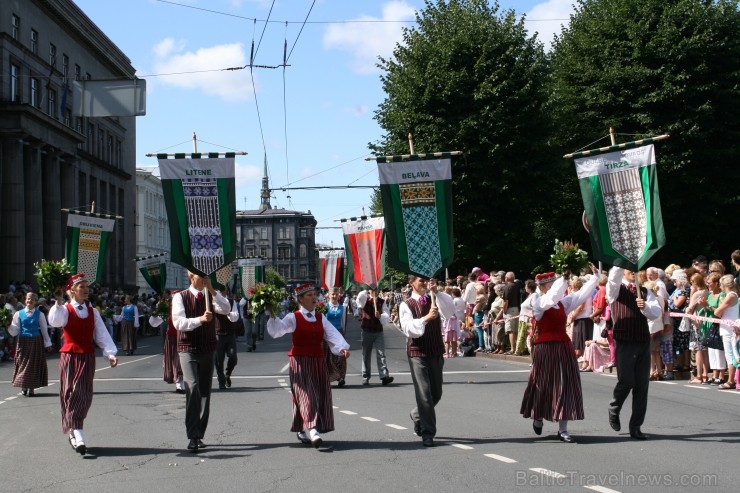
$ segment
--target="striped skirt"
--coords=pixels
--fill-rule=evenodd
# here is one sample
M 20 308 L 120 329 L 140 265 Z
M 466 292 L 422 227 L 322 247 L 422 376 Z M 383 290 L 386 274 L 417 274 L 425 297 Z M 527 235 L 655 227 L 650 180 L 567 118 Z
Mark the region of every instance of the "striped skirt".
M 95 369 L 95 353 L 60 353 L 59 367 L 60 375 L 60 394 L 62 425 L 62 433 L 69 434 L 75 429 L 83 429 L 83 423 L 91 406 L 93 397 L 93 384 Z
M 48 371 L 43 340 L 43 337 L 40 335 L 35 337 L 18 337 L 17 347 L 14 361 L 15 365 L 13 379 L 13 386 L 28 389 L 33 389 L 48 386 Z
M 323 348 L 328 372 L 329 382 L 344 380 L 346 376 L 347 366 L 346 358 L 332 354 L 326 342 L 323 342 Z
M 549 342 L 537 344 L 533 352 L 532 367 L 527 387 L 524 394 L 520 412 L 525 418 L 542 419 L 550 421 L 573 420 L 584 420 L 583 400 L 579 369 L 573 346 L 569 340 L 564 342 Z
M 137 330 L 134 326 L 134 321 L 122 320 L 121 323 L 121 351 L 132 351 L 137 349 L 136 338 L 137 334 Z
M 177 334 L 173 335 L 166 335 L 165 338 L 163 360 L 163 380 L 167 383 L 171 384 L 177 381 L 182 381 L 183 375 L 177 350 Z
M 331 390 L 325 357 L 294 356 L 289 358 L 293 417 L 291 432 L 298 432 L 314 428 L 321 433 L 329 432 L 334 430 L 333 406 Z

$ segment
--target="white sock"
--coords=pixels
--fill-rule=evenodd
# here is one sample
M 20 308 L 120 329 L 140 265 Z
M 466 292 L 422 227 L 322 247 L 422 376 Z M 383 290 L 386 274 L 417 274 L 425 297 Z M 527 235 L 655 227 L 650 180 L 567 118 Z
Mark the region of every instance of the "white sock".
M 78 445 L 79 444 L 84 443 L 83 430 L 81 429 L 74 429 L 73 432 L 74 437 Z
M 562 433 L 567 433 L 567 428 L 568 420 L 561 420 L 559 423 L 559 432 Z

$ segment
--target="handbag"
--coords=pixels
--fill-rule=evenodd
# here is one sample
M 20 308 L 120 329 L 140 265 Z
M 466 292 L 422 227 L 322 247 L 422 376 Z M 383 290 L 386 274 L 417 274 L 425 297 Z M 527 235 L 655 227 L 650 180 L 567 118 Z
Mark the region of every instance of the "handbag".
M 719 332 L 719 323 L 711 323 L 711 325 L 704 335 L 702 343 L 705 347 L 719 350 L 724 348 L 721 336 Z
M 688 332 L 692 329 L 691 321 L 688 317 L 683 317 L 677 329 L 681 332 Z

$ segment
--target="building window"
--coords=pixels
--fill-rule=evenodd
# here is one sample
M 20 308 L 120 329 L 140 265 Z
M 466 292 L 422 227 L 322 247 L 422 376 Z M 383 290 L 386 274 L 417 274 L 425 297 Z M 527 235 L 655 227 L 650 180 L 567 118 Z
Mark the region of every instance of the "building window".
M 262 227 L 261 230 L 261 239 L 263 240 L 267 240 L 268 238 L 267 233 L 267 229 L 266 227 Z
M 93 124 L 89 122 L 88 126 L 88 130 L 87 149 L 88 153 L 93 154 L 94 154 L 95 144 L 95 128 Z
M 75 64 L 75 80 L 80 80 L 81 74 L 81 67 L 77 64 Z
M 307 254 L 307 247 L 305 244 L 301 244 L 299 247 L 299 254 L 300 258 L 306 258 Z
M 247 257 L 254 257 L 255 255 L 255 248 L 253 247 L 248 247 L 246 252 Z
M 12 38 L 17 41 L 19 39 L 20 27 L 20 19 L 17 15 L 12 15 Z
M 30 79 L 31 82 L 30 87 L 31 99 L 30 101 L 32 106 L 39 109 L 40 103 L 40 84 L 39 79 L 35 78 Z
M 47 91 L 47 111 L 46 111 L 49 116 L 53 118 L 57 118 L 57 92 L 53 89 L 49 88 Z
M 108 162 L 112 164 L 114 153 L 113 155 L 114 150 L 113 145 L 114 139 L 112 135 L 108 135 L 107 151 L 107 155 L 106 157 L 108 161 Z
M 75 117 L 75 129 L 78 133 L 82 133 L 82 128 L 83 126 L 82 121 L 82 117 Z
M 308 277 L 308 270 L 306 265 L 302 265 L 299 267 L 300 271 L 300 277 L 305 279 L 306 278 Z
M 253 241 L 254 239 L 254 230 L 251 228 L 247 228 L 246 233 L 246 239 L 249 241 Z
M 290 257 L 290 247 L 285 246 L 281 246 L 279 247 L 278 248 L 278 259 L 289 259 Z
M 31 50 L 33 54 L 38 54 L 38 33 L 37 31 L 32 29 L 31 32 Z
M 50 42 L 49 49 L 49 63 L 52 67 L 56 67 L 56 58 L 57 50 L 55 45 L 51 43 Z
M 105 142 L 105 132 L 102 128 L 98 129 L 97 153 L 97 157 L 104 160 L 105 158 L 104 152 L 105 152 L 104 144 Z
M 267 248 L 265 247 L 261 247 L 260 250 L 260 257 L 265 258 L 267 258 Z
M 62 73 L 65 80 L 65 82 L 68 77 L 69 73 L 69 59 L 68 55 L 64 54 L 63 53 Z
M 19 87 L 19 83 L 20 69 L 18 66 L 11 64 L 10 71 L 10 99 L 12 102 L 16 102 L 20 101 Z
M 305 238 L 308 236 L 307 229 L 308 228 L 300 228 L 300 236 L 301 238 Z
M 122 143 L 120 139 L 116 139 L 116 148 L 115 165 L 120 168 L 123 166 L 122 151 Z

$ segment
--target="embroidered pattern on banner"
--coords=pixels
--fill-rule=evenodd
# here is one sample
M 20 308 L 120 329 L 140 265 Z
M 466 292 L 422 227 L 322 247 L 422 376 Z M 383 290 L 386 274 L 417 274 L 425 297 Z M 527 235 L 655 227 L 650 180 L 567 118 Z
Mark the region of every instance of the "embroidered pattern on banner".
M 436 203 L 436 190 L 433 182 L 424 182 L 409 184 L 399 185 L 401 198 L 402 212 L 410 269 L 430 278 L 442 264 L 439 237 L 438 221 Z
M 642 183 L 638 169 L 629 169 L 622 171 L 600 175 L 599 180 L 603 195 L 607 222 L 614 250 L 621 254 L 633 264 L 637 263 L 647 244 L 647 225 L 646 208 L 642 188 Z
M 219 211 L 217 184 L 215 179 L 198 178 L 196 179 L 183 179 L 182 183 L 188 222 L 188 232 L 190 240 L 192 261 L 194 266 L 203 273 L 212 273 L 224 264 L 224 256 Z

